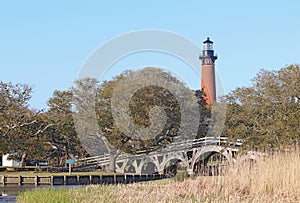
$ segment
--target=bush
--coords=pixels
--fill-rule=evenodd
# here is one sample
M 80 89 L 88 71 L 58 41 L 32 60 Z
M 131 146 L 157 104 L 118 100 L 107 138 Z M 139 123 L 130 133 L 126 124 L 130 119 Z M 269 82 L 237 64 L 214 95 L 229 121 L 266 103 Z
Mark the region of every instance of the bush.
M 189 179 L 189 177 L 186 171 L 181 171 L 177 172 L 177 173 L 175 177 L 175 181 L 183 181 L 187 179 L 188 177 Z

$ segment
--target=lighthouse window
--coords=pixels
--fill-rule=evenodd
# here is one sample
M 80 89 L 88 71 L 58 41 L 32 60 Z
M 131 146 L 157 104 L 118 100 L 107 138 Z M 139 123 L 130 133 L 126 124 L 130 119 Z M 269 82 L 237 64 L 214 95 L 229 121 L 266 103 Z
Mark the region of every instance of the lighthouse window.
M 213 45 L 210 43 L 206 43 L 204 47 L 205 50 L 212 50 L 213 49 Z

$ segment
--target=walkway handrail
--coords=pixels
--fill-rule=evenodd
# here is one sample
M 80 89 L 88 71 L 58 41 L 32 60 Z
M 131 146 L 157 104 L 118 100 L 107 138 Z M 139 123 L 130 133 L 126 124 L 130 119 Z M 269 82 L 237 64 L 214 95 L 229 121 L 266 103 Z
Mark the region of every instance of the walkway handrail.
M 156 151 L 151 151 L 149 154 L 147 150 L 142 150 L 137 154 L 133 155 L 125 153 L 121 153 L 117 158 L 117 161 L 121 161 L 125 159 L 132 158 L 136 158 L 144 156 L 147 154 L 148 155 L 159 153 L 165 153 L 177 151 L 182 150 L 188 150 L 193 148 L 206 146 L 209 145 L 216 145 L 221 146 L 221 145 L 225 146 L 227 145 L 231 147 L 232 148 L 236 148 L 240 147 L 243 143 L 243 140 L 238 139 L 235 142 L 231 141 L 226 137 L 202 137 L 204 138 L 200 138 L 191 140 L 186 140 L 179 142 L 175 142 L 171 143 L 165 147 L 160 150 Z M 105 165 L 109 164 L 110 160 L 109 158 L 110 154 L 102 154 L 102 155 L 85 158 L 78 159 L 76 163 L 85 163 L 86 165 L 93 164 L 101 165 Z

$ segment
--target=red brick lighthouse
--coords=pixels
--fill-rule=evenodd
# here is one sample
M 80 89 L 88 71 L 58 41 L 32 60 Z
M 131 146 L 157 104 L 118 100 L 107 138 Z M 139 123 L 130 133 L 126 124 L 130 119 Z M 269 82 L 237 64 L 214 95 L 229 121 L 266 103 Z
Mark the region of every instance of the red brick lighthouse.
M 199 58 L 202 62 L 202 74 L 201 87 L 204 92 L 206 96 L 205 97 L 207 104 L 210 105 L 214 102 L 216 101 L 216 93 L 215 74 L 215 61 L 218 57 L 214 55 L 213 44 L 213 43 L 208 37 L 207 40 L 203 42 L 204 46 L 202 53 Z

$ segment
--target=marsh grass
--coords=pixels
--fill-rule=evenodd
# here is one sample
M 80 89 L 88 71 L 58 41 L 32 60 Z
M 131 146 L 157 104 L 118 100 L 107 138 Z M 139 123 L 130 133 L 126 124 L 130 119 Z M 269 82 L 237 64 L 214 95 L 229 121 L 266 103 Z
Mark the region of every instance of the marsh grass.
M 18 197 L 18 202 L 79 202 L 175 202 L 263 202 L 300 202 L 300 158 L 299 153 L 283 153 L 265 158 L 254 164 L 247 162 L 237 165 L 224 176 L 200 177 L 192 179 L 186 179 L 178 181 L 169 179 L 161 182 L 139 183 L 127 185 L 109 185 L 89 186 L 85 188 L 76 189 L 42 190 L 36 190 L 24 193 Z

